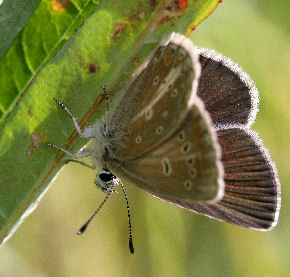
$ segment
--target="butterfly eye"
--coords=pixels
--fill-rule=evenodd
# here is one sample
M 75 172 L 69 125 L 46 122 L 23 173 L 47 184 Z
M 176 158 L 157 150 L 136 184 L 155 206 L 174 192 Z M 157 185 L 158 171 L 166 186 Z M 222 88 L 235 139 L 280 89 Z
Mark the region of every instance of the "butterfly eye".
M 112 175 L 108 173 L 103 173 L 99 174 L 99 178 L 102 179 L 100 180 L 106 183 L 112 181 L 113 179 Z
M 116 185 L 117 182 L 115 181 L 117 180 L 115 176 L 108 170 L 107 169 L 103 169 L 102 171 L 97 174 L 95 182 L 96 186 L 100 189 L 105 192 L 109 192 L 109 191 L 113 192 L 115 190 L 111 189 Z

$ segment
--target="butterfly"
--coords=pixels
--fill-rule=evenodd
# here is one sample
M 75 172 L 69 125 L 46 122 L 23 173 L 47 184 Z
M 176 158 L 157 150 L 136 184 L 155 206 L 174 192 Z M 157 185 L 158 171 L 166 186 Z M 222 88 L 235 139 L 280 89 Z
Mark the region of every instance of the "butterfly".
M 99 168 L 95 181 L 98 187 L 108 194 L 101 207 L 117 184 L 121 183 L 134 185 L 149 194 L 162 200 L 197 213 L 222 221 L 262 231 L 271 230 L 277 223 L 280 205 L 280 185 L 276 168 L 258 135 L 250 129 L 255 119 L 258 109 L 259 95 L 250 76 L 231 60 L 212 50 L 195 47 L 189 39 L 180 34 L 172 33 L 169 37 L 165 38 L 133 76 L 126 87 L 115 100 L 112 109 L 108 108 L 104 119 L 87 128 L 82 132 L 75 118 L 64 104 L 55 98 L 57 103 L 63 107 L 73 120 L 75 128 L 82 138 L 92 139 L 93 147 L 84 149 L 75 155 L 60 147 L 50 144 L 45 144 L 54 147 L 73 157 L 75 161 L 93 169 Z M 92 165 L 76 160 L 91 155 Z M 130 250 L 134 252 L 130 230 Z M 130 213 L 128 209 L 130 227 Z

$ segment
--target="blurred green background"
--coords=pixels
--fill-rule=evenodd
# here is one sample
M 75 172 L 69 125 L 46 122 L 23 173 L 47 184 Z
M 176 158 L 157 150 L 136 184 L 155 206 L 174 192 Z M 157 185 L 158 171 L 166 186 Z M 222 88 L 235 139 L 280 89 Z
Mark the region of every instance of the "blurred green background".
M 290 254 L 290 208 L 289 204 L 290 158 L 289 136 L 290 116 L 289 69 L 290 48 L 289 33 L 289 10 L 285 9 L 287 1 L 233 0 L 223 2 L 212 15 L 193 32 L 191 37 L 196 45 L 214 49 L 231 58 L 247 71 L 255 82 L 261 97 L 260 110 L 253 128 L 259 133 L 277 166 L 282 187 L 282 207 L 278 226 L 272 232 L 260 232 L 246 229 L 219 222 L 164 203 L 145 194 L 134 187 L 126 187 L 133 218 L 133 236 L 136 254 L 130 255 L 128 248 L 128 229 L 126 208 L 123 195 L 113 195 L 83 236 L 77 236 L 76 231 L 88 218 L 106 195 L 98 191 L 93 184 L 94 172 L 76 164 L 67 165 L 57 177 L 55 181 L 34 212 L 21 226 L 15 234 L 0 251 L 0 276 L 44 276 L 209 276 L 289 276 L 290 268 L 289 258 Z

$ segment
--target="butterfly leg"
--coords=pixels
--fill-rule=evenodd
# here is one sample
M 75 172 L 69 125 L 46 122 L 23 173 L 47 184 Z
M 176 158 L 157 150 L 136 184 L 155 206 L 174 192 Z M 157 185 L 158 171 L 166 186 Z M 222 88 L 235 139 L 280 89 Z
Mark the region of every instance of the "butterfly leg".
M 47 146 L 55 148 L 65 153 L 74 159 L 69 159 L 67 162 L 75 162 L 83 165 L 89 168 L 94 169 L 95 169 L 95 166 L 90 165 L 81 161 L 75 160 L 76 159 L 78 159 L 86 157 L 91 155 L 93 151 L 91 149 L 87 149 L 85 148 L 80 151 L 75 155 L 63 148 L 53 144 L 49 143 L 45 143 L 44 146 Z
M 107 90 L 105 86 L 103 84 L 102 88 L 106 99 L 106 111 L 108 114 L 109 110 L 109 98 Z
M 107 90 L 104 84 L 102 87 L 104 95 L 105 95 L 106 101 L 106 122 L 108 122 L 109 105 L 109 98 Z M 107 130 L 107 126 L 105 123 L 104 127 L 104 131 L 106 134 Z
M 47 146 L 55 148 L 65 153 L 71 157 L 75 159 L 78 159 L 86 157 L 91 155 L 93 151 L 90 149 L 84 149 L 80 151 L 75 155 L 63 148 L 53 144 L 49 143 L 46 143 L 42 145 Z
M 83 133 L 80 128 L 80 127 L 77 122 L 77 120 L 71 113 L 65 105 L 55 98 L 53 98 L 56 102 L 58 104 L 66 111 L 73 121 L 75 127 L 77 131 L 80 136 L 80 137 L 85 138 L 93 138 L 95 137 L 93 133 L 89 131 L 89 128 L 87 132 L 86 129 Z

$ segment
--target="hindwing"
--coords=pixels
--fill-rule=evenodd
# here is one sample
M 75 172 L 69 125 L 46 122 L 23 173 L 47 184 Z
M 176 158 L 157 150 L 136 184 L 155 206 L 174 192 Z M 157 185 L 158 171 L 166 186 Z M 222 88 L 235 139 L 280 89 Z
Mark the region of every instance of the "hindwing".
M 207 113 L 204 109 L 200 100 L 196 96 L 195 103 L 189 111 L 183 121 L 172 135 L 161 144 L 144 155 L 124 161 L 110 160 L 107 164 L 108 168 L 125 183 L 130 183 L 151 194 L 158 197 L 165 197 L 170 199 L 174 199 L 196 201 L 216 201 L 222 198 L 224 189 L 223 176 L 223 169 L 220 160 L 220 152 L 215 133 Z

